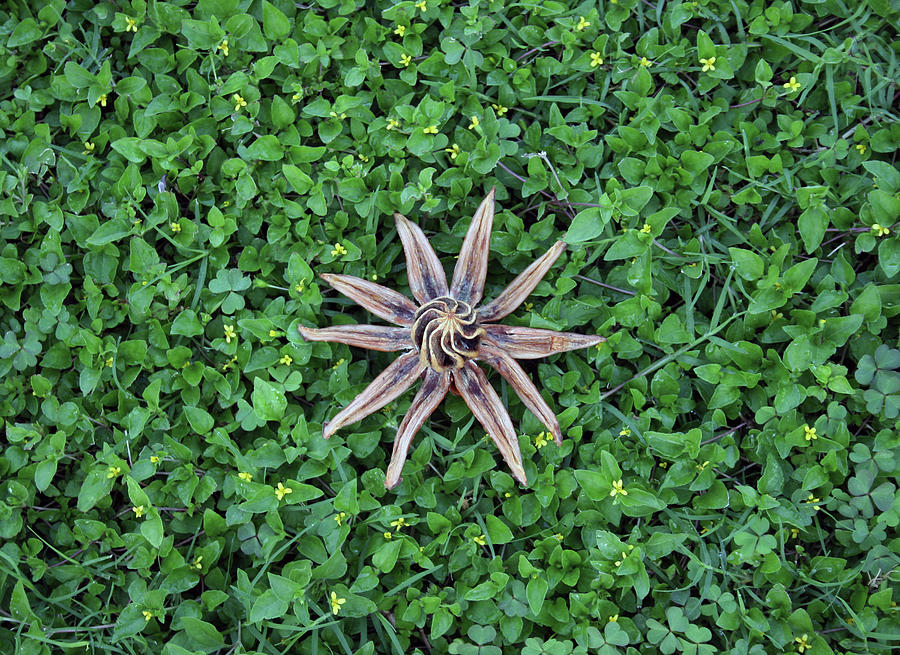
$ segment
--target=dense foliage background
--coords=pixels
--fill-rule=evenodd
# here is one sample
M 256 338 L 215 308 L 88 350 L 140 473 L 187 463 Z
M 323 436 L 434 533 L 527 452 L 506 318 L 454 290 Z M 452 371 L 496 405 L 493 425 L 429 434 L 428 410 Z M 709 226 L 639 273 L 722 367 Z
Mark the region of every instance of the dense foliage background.
M 887 653 L 900 644 L 898 502 L 900 174 L 897 169 L 898 3 L 892 0 L 504 2 L 431 0 L 367 3 L 356 0 L 165 0 L 12 2 L 0 6 L 0 410 L 6 442 L 0 461 L 0 651 L 22 653 L 427 653 L 557 655 L 572 653 Z M 317 281 L 314 271 L 358 274 L 408 292 L 401 247 L 390 214 L 397 209 L 423 226 L 449 270 L 476 204 L 492 184 L 499 189 L 487 291 L 489 299 L 557 238 L 570 248 L 511 323 L 607 335 L 608 344 L 527 365 L 559 413 L 567 439 L 558 449 L 497 375 L 491 376 L 519 426 L 530 486 L 518 489 L 460 399 L 451 396 L 421 433 L 395 493 L 382 488 L 388 452 L 411 395 L 325 442 L 320 425 L 364 387 L 394 356 L 299 339 L 295 326 L 369 322 L 370 316 Z

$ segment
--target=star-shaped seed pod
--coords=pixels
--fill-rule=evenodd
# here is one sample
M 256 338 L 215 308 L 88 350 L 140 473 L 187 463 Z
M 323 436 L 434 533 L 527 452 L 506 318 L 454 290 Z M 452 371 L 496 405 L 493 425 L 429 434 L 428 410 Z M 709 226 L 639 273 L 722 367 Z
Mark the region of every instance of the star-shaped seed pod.
M 299 326 L 299 332 L 305 340 L 337 342 L 378 351 L 404 351 L 367 388 L 323 426 L 323 437 L 328 438 L 343 426 L 356 422 L 390 403 L 421 378 L 422 383 L 397 432 L 384 484 L 389 490 L 400 482 L 402 469 L 413 437 L 450 390 L 458 393 L 493 440 L 518 483 L 527 484 L 516 433 L 507 410 L 476 361 L 480 361 L 495 369 L 510 383 L 529 410 L 548 428 L 558 446 L 563 440 L 556 416 L 516 359 L 532 359 L 599 344 L 605 337 L 498 324 L 494 322 L 512 313 L 534 289 L 567 245 L 559 240 L 543 256 L 533 262 L 495 299 L 479 308 L 486 276 L 490 236 L 494 214 L 495 187 L 491 189 L 478 208 L 466 235 L 449 286 L 442 265 L 422 230 L 399 213 L 393 214 L 406 256 L 408 283 L 418 305 L 396 291 L 355 276 L 322 273 L 321 279 L 375 315 L 400 327 L 372 325 L 344 325 L 318 329 Z

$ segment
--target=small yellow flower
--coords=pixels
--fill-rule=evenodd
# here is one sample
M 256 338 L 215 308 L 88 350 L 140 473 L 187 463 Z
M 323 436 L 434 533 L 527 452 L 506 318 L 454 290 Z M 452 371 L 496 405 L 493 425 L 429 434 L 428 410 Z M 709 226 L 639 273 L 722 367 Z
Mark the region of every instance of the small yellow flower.
M 248 482 L 252 480 L 252 474 L 248 472 L 244 471 L 238 473 L 238 477 L 242 480 Z
M 668 464 L 669 463 L 663 460 L 659 462 L 659 467 L 664 469 L 667 468 Z
M 233 367 L 237 360 L 237 356 L 235 354 L 229 361 L 224 364 L 223 365 L 223 371 L 226 371 Z
M 485 546 L 486 544 L 486 539 L 484 534 L 482 534 L 475 537 L 473 537 L 473 541 L 478 545 L 481 546 Z
M 140 518 L 144 515 L 145 511 L 145 509 L 144 505 L 137 505 L 139 506 L 134 506 L 130 509 L 134 512 L 136 518 Z
M 711 57 L 709 58 L 700 58 L 698 63 L 702 64 L 702 72 L 715 71 L 716 69 L 715 67 L 716 57 Z
M 112 479 L 121 474 L 121 468 L 117 466 L 108 466 L 107 477 L 108 479 Z
M 268 333 L 269 338 L 274 338 L 282 335 L 281 334 L 280 332 L 274 329 L 270 329 Z
M 504 492 L 504 496 L 505 498 L 509 498 L 512 497 L 512 493 L 510 492 Z
M 804 437 L 807 442 L 818 439 L 816 427 L 810 427 L 806 424 L 804 424 Z
M 523 304 L 523 308 L 527 311 L 531 312 L 534 308 L 534 304 L 530 302 L 524 302 Z
M 142 612 L 143 618 L 144 616 L 145 621 L 149 622 L 154 616 L 152 612 L 147 610 L 143 610 Z
M 652 230 L 651 226 L 647 223 L 645 223 L 641 229 L 640 232 L 645 234 L 649 234 Z
M 621 559 L 614 562 L 615 567 L 620 567 L 621 565 L 627 557 L 627 555 L 624 551 L 622 552 L 621 553 Z
M 95 148 L 95 144 L 92 142 L 84 142 L 84 149 L 82 153 L 83 154 L 91 154 L 94 152 Z
M 876 223 L 871 226 L 871 231 L 878 237 L 886 236 L 890 233 L 890 229 L 877 223 Z
M 179 222 L 170 222 L 169 226 L 171 231 L 176 234 L 181 232 L 182 228 Z
M 491 106 L 495 111 L 498 117 L 504 116 L 508 111 L 508 107 L 502 106 L 504 105 L 492 103 Z
M 619 618 L 619 616 L 617 613 L 612 615 L 608 618 L 608 622 L 611 623 L 617 622 Z
M 455 143 L 450 147 L 443 150 L 449 154 L 451 160 L 455 160 L 461 152 L 460 148 L 458 144 Z
M 390 525 L 395 528 L 398 533 L 403 527 L 408 525 L 406 519 L 402 517 L 390 522 Z
M 229 42 L 226 38 L 217 46 L 217 50 L 221 51 L 226 58 L 229 54 Z
M 590 26 L 591 23 L 586 20 L 582 15 L 574 28 L 578 31 L 583 31 L 586 27 Z
M 860 143 L 855 146 L 861 156 L 865 154 L 867 150 L 867 146 L 864 144 Z
M 600 52 L 595 51 L 591 53 L 590 58 L 590 66 L 593 68 L 600 66 L 605 62 Z
M 639 60 L 639 65 L 646 68 L 651 66 L 652 62 L 645 57 L 642 57 L 640 61 Z
M 796 77 L 792 76 L 789 79 L 789 81 L 783 84 L 783 88 L 787 89 L 791 92 L 796 92 L 801 88 L 801 84 L 796 80 Z
M 564 541 L 564 537 L 561 533 L 557 533 L 553 535 L 555 539 L 556 539 L 560 542 Z
M 337 243 L 331 251 L 331 256 L 342 256 L 348 253 L 346 248 L 341 244 Z
M 384 538 L 388 540 L 392 539 L 392 533 L 388 531 L 387 531 L 383 533 Z
M 389 118 L 388 121 L 387 129 L 390 130 L 394 130 L 400 127 L 400 122 L 393 118 Z
M 229 200 L 225 200 L 222 204 L 223 208 L 225 208 L 229 207 L 231 203 L 230 202 Z
M 373 281 L 377 281 L 378 279 L 378 275 L 375 273 L 373 273 L 370 277 L 371 280 Z
M 279 362 L 284 365 L 289 366 L 291 365 L 293 360 L 291 356 L 287 354 L 280 358 Z
M 425 134 L 437 134 L 438 130 L 437 126 L 431 126 L 424 128 L 424 130 L 423 130 Z
M 701 464 L 696 465 L 697 470 L 701 472 L 703 472 L 709 464 L 709 463 L 708 459 Z
M 332 368 L 333 370 L 336 369 L 346 362 L 345 358 L 340 358 Z
M 771 310 L 771 321 L 774 321 L 783 318 L 783 313 L 779 312 L 775 310 Z
M 342 524 L 343 519 L 347 516 L 346 512 L 341 511 L 333 517 L 338 526 L 341 526 Z
M 472 116 L 470 125 L 467 128 L 471 130 L 475 128 L 480 124 L 480 119 L 476 116 Z
M 203 564 L 202 566 L 203 555 L 199 555 L 194 558 L 193 562 L 190 567 L 197 570 L 202 570 Z
M 540 432 L 535 439 L 535 448 L 540 449 L 547 445 L 548 441 L 546 438 L 546 432 Z
M 150 457 L 150 462 L 154 464 L 158 463 L 160 461 L 160 457 L 155 455 L 154 455 Z
M 403 54 L 400 58 L 400 65 L 403 67 L 408 67 L 412 61 L 412 57 L 408 54 Z
M 337 119 L 341 120 L 346 118 L 346 113 L 342 112 L 339 115 L 336 111 L 331 111 L 330 114 L 331 117 Z
M 407 27 L 403 25 L 397 25 L 393 33 L 402 38 L 405 34 Z
M 361 154 L 357 154 L 358 159 L 364 163 L 368 162 L 369 161 L 369 157 L 365 155 Z
M 102 107 L 106 107 L 107 101 L 107 94 L 104 93 L 99 96 L 97 101 Z
M 822 318 L 824 319 L 819 319 L 818 323 L 819 323 L 820 326 L 824 325 L 826 323 L 826 319 Z
M 228 324 L 223 326 L 226 343 L 231 343 L 232 339 L 236 339 L 236 333 L 233 325 Z
M 624 428 L 620 430 L 619 435 L 621 437 L 627 437 L 631 435 L 631 430 L 628 428 Z
M 820 498 L 815 497 L 813 493 L 808 494 L 807 504 L 813 505 L 813 510 L 820 510 L 820 505 L 816 504 L 821 502 Z
M 798 538 L 799 534 L 799 529 L 797 528 L 791 528 L 790 533 L 790 538 L 794 539 Z
M 280 502 L 285 496 L 292 493 L 292 488 L 286 486 L 280 481 L 275 489 L 275 494 Z
M 627 496 L 628 492 L 624 489 L 623 479 L 616 480 L 618 481 L 613 481 L 611 490 L 609 495 L 612 497 L 619 495 Z
M 339 598 L 333 590 L 330 595 L 330 602 L 332 611 L 334 615 L 338 614 L 342 605 L 346 603 L 346 598 Z
M 240 111 L 241 108 L 247 106 L 247 101 L 239 94 L 235 93 L 232 97 L 232 101 L 233 101 L 235 105 L 234 112 Z
M 301 293 L 305 290 L 305 285 L 302 281 L 295 286 L 295 290 L 297 293 Z
M 105 361 L 105 366 L 110 368 L 113 367 L 114 361 L 113 357 L 108 357 Z
M 427 4 L 426 0 L 419 0 L 421 1 L 415 3 L 415 7 L 419 9 L 424 13 L 425 12 L 427 8 Z
M 125 31 L 128 32 L 128 31 L 137 32 L 138 30 L 137 25 L 137 21 L 131 17 L 127 16 L 125 18 L 126 26 Z
M 802 653 L 811 648 L 808 639 L 808 634 L 803 633 L 800 637 L 793 639 L 797 644 L 797 652 Z

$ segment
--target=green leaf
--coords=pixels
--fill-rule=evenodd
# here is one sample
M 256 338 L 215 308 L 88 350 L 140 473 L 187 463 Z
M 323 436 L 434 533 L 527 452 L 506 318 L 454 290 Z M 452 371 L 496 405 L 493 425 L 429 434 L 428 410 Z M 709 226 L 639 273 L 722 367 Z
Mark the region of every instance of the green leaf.
M 581 211 L 574 218 L 566 234 L 565 239 L 567 243 L 574 244 L 592 240 L 601 234 L 611 218 L 611 211 L 600 212 L 602 211 L 598 208 L 591 207 Z
M 158 549 L 161 545 L 163 540 L 164 532 L 162 521 L 158 513 L 154 509 L 143 521 L 140 526 L 140 531 L 151 546 Z
M 513 535 L 508 526 L 498 518 L 491 514 L 485 515 L 485 521 L 487 534 L 491 542 L 495 544 L 503 544 L 508 543 L 513 540 Z
M 80 512 L 85 513 L 94 507 L 100 499 L 108 496 L 113 486 L 113 479 L 108 477 L 108 471 L 106 466 L 102 468 L 93 468 L 87 475 L 80 489 L 77 500 L 77 507 Z
M 598 501 L 608 498 L 612 487 L 610 482 L 609 477 L 597 471 L 579 469 L 574 472 L 574 475 L 579 484 L 591 500 Z
M 265 135 L 258 138 L 251 146 L 246 149 L 245 156 L 246 159 L 257 159 L 267 161 L 279 161 L 283 156 L 283 148 L 277 137 L 273 135 Z
M 686 150 L 681 155 L 682 166 L 689 172 L 695 175 L 699 175 L 707 172 L 709 168 L 715 160 L 714 156 L 708 153 L 690 150 Z
M 66 61 L 64 68 L 64 75 L 67 82 L 76 88 L 81 88 L 89 86 L 94 83 L 95 77 L 80 65 L 72 61 Z
M 128 161 L 138 164 L 143 163 L 147 157 L 141 139 L 133 137 L 123 137 L 114 141 L 110 144 L 113 149 L 124 156 Z
M 115 218 L 104 222 L 95 230 L 87 240 L 87 244 L 93 246 L 102 246 L 114 242 L 131 234 L 132 230 L 132 226 L 125 220 L 120 218 Z
M 282 172 L 285 178 L 296 193 L 301 195 L 305 194 L 311 189 L 314 184 L 313 180 L 304 172 L 295 165 L 285 164 L 282 167 Z
M 256 415 L 263 421 L 272 420 L 280 420 L 283 416 L 287 406 L 287 402 L 282 385 L 273 384 L 258 377 L 254 379 L 252 396 L 253 408 Z
M 17 24 L 13 30 L 6 44 L 6 48 L 15 49 L 33 42 L 41 38 L 42 33 L 33 17 L 26 17 Z
M 181 623 L 186 634 L 190 640 L 190 644 L 192 648 L 198 648 L 206 652 L 211 652 L 223 647 L 226 644 L 224 638 L 217 628 L 212 624 L 196 618 L 184 615 L 181 619 Z
M 206 434 L 211 430 L 214 424 L 214 419 L 207 411 L 198 407 L 185 406 L 183 411 L 192 429 L 199 434 Z
M 290 21 L 283 12 L 269 2 L 264 0 L 262 5 L 263 11 L 263 32 L 266 38 L 275 41 L 280 41 L 290 35 L 292 28 Z
M 265 620 L 278 619 L 285 615 L 289 607 L 289 600 L 278 597 L 272 589 L 268 589 L 256 599 L 251 609 L 249 619 L 251 623 L 256 623 Z
M 526 586 L 526 597 L 529 608 L 534 615 L 539 614 L 543 606 L 549 586 L 548 582 L 542 574 L 535 574 L 528 582 Z
M 757 254 L 751 251 L 730 246 L 729 251 L 738 273 L 741 277 L 749 281 L 756 280 L 763 276 L 764 270 L 764 260 Z
M 828 213 L 822 205 L 812 205 L 802 212 L 798 220 L 798 229 L 803 240 L 806 252 L 811 253 L 815 251 L 822 241 L 829 223 Z

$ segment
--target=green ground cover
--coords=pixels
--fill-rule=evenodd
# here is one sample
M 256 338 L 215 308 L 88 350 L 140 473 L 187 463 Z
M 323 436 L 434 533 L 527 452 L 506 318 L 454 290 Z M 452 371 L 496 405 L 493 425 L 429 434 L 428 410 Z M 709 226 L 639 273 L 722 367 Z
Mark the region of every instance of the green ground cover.
M 7 653 L 254 653 L 638 654 L 888 653 L 900 646 L 900 501 L 897 491 L 900 397 L 900 172 L 897 168 L 898 2 L 889 0 L 506 2 L 430 0 L 372 3 L 353 0 L 11 1 L 0 4 L 0 411 L 5 442 L 0 461 L 0 651 Z M 491 375 L 518 428 L 530 486 L 518 487 L 460 398 L 450 396 L 418 436 L 397 489 L 383 489 L 391 442 L 412 394 L 324 441 L 321 427 L 395 356 L 300 339 L 296 327 L 370 322 L 371 316 L 321 283 L 315 273 L 352 273 L 408 292 L 404 260 L 391 214 L 398 210 L 422 225 L 449 270 L 476 205 L 493 184 L 498 200 L 485 297 L 491 298 L 558 238 L 570 248 L 508 323 L 607 336 L 607 344 L 526 364 L 565 428 L 558 448 L 499 376 Z

